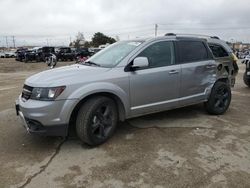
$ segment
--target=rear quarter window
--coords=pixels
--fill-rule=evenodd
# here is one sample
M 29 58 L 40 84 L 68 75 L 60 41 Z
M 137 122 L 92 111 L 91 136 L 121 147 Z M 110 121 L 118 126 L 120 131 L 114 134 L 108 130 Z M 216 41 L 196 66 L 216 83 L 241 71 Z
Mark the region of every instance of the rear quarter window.
M 229 56 L 229 54 L 221 45 L 215 44 L 209 44 L 209 48 L 210 48 L 214 56 L 214 57 L 218 58 L 227 57 Z
M 178 51 L 180 64 L 181 63 L 184 63 L 200 61 L 208 60 L 209 58 L 207 49 L 205 45 L 202 41 L 178 41 L 177 44 Z

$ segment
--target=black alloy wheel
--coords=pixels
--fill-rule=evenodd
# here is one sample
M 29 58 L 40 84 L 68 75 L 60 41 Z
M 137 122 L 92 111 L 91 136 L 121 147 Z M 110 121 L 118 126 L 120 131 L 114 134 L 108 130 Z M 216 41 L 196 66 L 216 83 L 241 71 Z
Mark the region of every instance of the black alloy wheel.
M 222 86 L 223 87 L 218 88 L 216 93 L 214 97 L 215 97 L 215 102 L 214 107 L 220 109 L 218 110 L 223 110 L 228 106 L 229 98 L 228 99 L 229 95 L 229 92 L 227 88 Z
M 118 119 L 118 115 L 117 108 L 115 102 L 111 99 L 107 97 L 103 96 L 98 96 L 90 99 L 83 104 L 78 113 L 77 119 L 76 122 L 76 131 L 78 136 L 83 142 L 93 146 L 98 145 L 103 143 L 110 138 L 113 134 L 115 130 L 117 123 Z
M 228 83 L 222 82 L 223 81 L 219 81 L 215 83 L 213 87 L 209 98 L 207 102 L 205 102 L 205 107 L 208 113 L 215 115 L 220 115 L 226 112 L 230 104 L 231 100 L 231 89 Z

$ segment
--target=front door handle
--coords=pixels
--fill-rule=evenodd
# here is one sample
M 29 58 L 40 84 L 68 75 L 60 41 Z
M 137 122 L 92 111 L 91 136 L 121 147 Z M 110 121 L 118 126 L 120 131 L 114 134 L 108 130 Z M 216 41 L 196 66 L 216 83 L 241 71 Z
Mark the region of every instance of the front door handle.
M 180 72 L 176 70 L 172 70 L 168 72 L 170 73 L 168 74 L 178 74 Z

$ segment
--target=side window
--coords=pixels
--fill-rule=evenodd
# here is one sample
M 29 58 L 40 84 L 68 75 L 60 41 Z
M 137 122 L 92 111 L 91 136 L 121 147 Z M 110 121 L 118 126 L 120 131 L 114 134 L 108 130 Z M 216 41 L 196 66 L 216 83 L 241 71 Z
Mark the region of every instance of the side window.
M 151 45 L 142 51 L 137 57 L 147 57 L 149 62 L 149 67 L 151 68 L 158 67 L 167 66 L 175 64 L 175 58 L 174 47 L 173 42 L 167 41 L 161 41 L 163 42 L 158 42 Z
M 206 48 L 203 42 L 201 41 L 178 41 L 177 43 L 180 59 L 180 63 L 184 63 L 191 62 L 207 60 L 208 58 L 208 53 Z
M 229 55 L 223 47 L 217 44 L 209 44 L 209 48 L 210 48 L 214 56 L 214 57 L 218 58 L 223 57 L 228 57 Z

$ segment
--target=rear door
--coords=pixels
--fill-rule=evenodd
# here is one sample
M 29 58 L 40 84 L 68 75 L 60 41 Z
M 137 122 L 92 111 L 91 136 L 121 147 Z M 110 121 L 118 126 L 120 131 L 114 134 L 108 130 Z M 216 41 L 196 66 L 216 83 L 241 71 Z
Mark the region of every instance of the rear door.
M 212 55 L 205 41 L 201 40 L 192 40 L 181 40 L 177 41 L 177 50 L 182 72 L 181 75 L 181 80 L 180 103 L 182 105 L 186 105 L 200 102 L 205 100 L 208 93 L 216 79 L 216 62 L 213 60 Z

